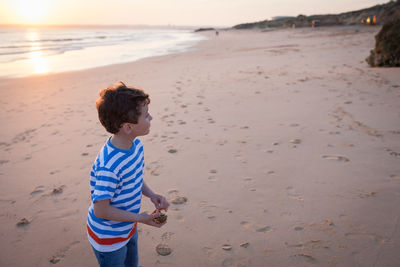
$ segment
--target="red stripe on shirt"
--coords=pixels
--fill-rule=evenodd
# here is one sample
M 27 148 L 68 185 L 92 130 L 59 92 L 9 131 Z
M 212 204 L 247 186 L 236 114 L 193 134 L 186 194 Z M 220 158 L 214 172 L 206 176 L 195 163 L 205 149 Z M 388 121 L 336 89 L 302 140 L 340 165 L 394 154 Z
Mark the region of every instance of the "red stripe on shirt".
M 125 241 L 131 238 L 136 231 L 136 229 L 137 223 L 135 223 L 133 228 L 127 237 L 123 238 L 122 237 L 110 238 L 99 238 L 90 228 L 88 224 L 87 227 L 88 233 L 93 240 L 97 243 L 101 245 L 112 245 L 121 242 Z

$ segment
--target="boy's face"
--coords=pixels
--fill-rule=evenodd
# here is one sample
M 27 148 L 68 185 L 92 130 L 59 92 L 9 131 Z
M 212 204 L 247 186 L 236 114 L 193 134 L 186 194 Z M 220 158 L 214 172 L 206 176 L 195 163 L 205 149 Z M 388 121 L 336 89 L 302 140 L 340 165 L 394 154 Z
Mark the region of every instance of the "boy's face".
M 141 107 L 141 114 L 138 119 L 138 123 L 137 124 L 133 124 L 133 131 L 132 131 L 135 136 L 142 136 L 147 135 L 150 131 L 150 121 L 152 120 L 152 116 L 149 114 L 148 109 L 148 105 L 147 103 L 142 106 Z

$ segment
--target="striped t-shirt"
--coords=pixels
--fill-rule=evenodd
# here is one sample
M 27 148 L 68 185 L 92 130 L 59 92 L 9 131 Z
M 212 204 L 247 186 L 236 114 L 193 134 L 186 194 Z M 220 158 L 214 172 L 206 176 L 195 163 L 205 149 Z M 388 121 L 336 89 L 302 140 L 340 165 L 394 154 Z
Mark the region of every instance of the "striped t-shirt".
M 94 215 L 93 204 L 97 201 L 106 199 L 110 199 L 110 205 L 115 207 L 135 213 L 139 213 L 141 203 L 143 176 L 144 165 L 143 146 L 140 140 L 136 138 L 133 142 L 132 146 L 130 150 L 122 150 L 117 148 L 112 145 L 109 139 L 99 153 L 93 165 L 90 175 L 91 201 L 91 205 L 88 212 L 87 228 L 89 241 L 96 250 L 102 252 L 109 252 L 117 250 L 126 244 L 136 231 L 136 222 L 122 222 L 98 218 Z

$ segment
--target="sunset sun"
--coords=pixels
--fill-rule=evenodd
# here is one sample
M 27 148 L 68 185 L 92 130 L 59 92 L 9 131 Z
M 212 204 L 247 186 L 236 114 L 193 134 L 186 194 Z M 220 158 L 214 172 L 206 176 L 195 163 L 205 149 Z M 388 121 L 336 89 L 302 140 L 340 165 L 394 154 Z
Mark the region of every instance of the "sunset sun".
M 14 2 L 15 4 L 15 9 L 17 14 L 21 19 L 24 23 L 39 23 L 43 22 L 43 18 L 47 15 L 48 11 L 48 7 L 49 1 L 47 0 L 18 0 Z

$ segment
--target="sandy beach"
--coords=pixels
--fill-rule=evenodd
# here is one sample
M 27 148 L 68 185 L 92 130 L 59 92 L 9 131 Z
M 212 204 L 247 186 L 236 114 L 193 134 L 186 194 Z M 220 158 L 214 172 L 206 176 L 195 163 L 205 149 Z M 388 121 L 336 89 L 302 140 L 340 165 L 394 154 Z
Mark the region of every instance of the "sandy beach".
M 293 29 L 270 31 L 221 31 L 218 37 L 212 32 L 204 33 L 210 38 L 187 52 L 145 59 L 135 62 L 73 72 L 14 79 L 0 79 L 0 121 L 3 129 L 0 135 L 0 237 L 0 266 L 98 266 L 86 236 L 87 210 L 90 204 L 89 171 L 99 150 L 109 136 L 98 121 L 94 103 L 99 90 L 120 81 L 143 88 L 151 97 L 150 112 L 153 117 L 151 133 L 141 139 L 144 145 L 146 165 L 145 180 L 150 187 L 174 202 L 168 212 L 168 223 L 160 229 L 139 225 L 140 264 L 145 266 L 400 266 L 400 72 L 400 68 L 370 68 L 364 60 L 374 46 L 379 27 L 333 27 Z M 155 249 L 158 244 L 166 244 L 173 250 L 169 256 L 159 256 Z M 142 210 L 153 211 L 153 207 L 148 199 L 143 198 Z

